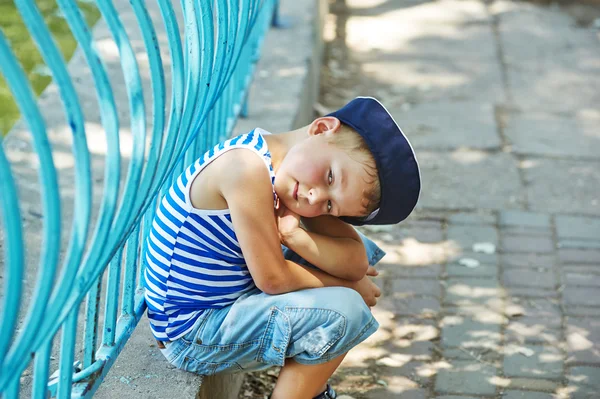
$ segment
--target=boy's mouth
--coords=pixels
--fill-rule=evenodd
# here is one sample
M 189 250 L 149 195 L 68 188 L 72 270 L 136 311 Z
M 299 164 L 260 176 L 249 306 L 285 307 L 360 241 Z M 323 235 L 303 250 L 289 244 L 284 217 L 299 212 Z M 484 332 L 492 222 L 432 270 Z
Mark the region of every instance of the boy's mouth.
M 298 183 L 297 181 L 294 187 L 293 194 L 293 198 L 296 200 L 298 200 L 297 194 L 298 194 L 299 181 Z

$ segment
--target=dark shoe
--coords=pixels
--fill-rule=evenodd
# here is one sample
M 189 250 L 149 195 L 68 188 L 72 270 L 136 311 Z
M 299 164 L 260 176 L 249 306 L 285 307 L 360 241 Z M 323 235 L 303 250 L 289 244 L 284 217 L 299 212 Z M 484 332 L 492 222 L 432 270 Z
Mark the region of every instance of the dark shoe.
M 326 390 L 314 398 L 312 399 L 333 399 L 337 398 L 337 394 L 333 388 L 328 384 Z
M 337 398 L 337 394 L 333 388 L 328 384 L 326 390 L 317 396 L 312 399 L 335 399 Z M 272 397 L 269 394 L 269 399 Z

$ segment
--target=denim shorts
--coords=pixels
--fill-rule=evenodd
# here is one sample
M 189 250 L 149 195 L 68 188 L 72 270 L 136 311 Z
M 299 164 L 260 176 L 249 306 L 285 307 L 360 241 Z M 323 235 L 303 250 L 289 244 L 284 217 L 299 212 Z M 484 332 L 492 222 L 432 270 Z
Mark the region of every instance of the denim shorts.
M 224 372 L 256 371 L 274 366 L 283 366 L 286 358 L 293 358 L 301 364 L 321 364 L 342 355 L 374 333 L 379 326 L 361 296 L 354 290 L 342 287 L 328 287 L 324 288 L 308 289 L 277 295 L 268 295 L 256 288 L 237 299 L 232 305 L 218 309 L 208 309 L 199 318 L 191 331 L 176 341 L 163 343 L 161 351 L 170 363 L 179 368 L 202 375 L 211 375 Z M 385 254 L 377 245 L 361 234 L 371 265 L 377 263 Z M 305 261 L 289 249 L 284 248 L 285 258 L 307 265 Z

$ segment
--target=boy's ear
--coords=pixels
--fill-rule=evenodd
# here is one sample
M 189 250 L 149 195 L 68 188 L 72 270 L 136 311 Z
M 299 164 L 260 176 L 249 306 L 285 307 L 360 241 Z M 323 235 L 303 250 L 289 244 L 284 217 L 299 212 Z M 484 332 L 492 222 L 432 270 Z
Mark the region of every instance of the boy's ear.
M 332 116 L 328 116 L 324 117 L 320 117 L 316 119 L 309 125 L 308 132 L 309 135 L 316 135 L 326 133 L 334 133 L 338 131 L 341 126 L 341 122 L 336 118 Z

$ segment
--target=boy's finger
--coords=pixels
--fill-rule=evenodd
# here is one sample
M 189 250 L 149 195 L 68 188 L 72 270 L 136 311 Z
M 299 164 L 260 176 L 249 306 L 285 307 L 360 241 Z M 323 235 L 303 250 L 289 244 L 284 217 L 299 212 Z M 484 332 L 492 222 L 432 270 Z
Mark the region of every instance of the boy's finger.
M 371 276 L 376 276 L 380 273 L 372 266 L 369 266 L 367 270 L 367 271 L 366 275 Z

